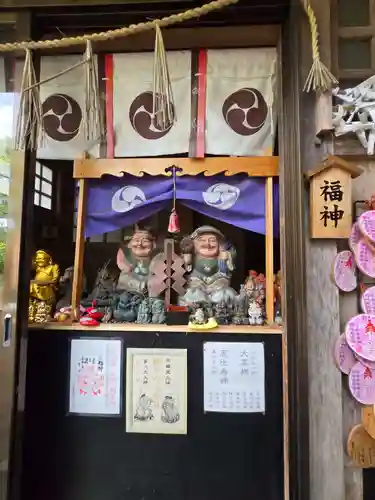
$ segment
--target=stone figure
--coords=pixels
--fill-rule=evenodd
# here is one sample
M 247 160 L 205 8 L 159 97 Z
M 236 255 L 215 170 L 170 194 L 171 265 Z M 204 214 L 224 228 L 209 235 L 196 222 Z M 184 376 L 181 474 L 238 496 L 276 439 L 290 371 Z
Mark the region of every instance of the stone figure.
M 152 315 L 151 307 L 150 306 L 149 299 L 145 298 L 141 303 L 138 309 L 137 318 L 137 323 L 142 324 L 146 324 L 151 323 Z
M 74 267 L 72 266 L 65 269 L 64 274 L 60 278 L 58 289 L 58 301 L 56 305 L 56 310 L 60 312 L 60 309 L 65 308 L 71 306 L 72 292 L 73 279 Z M 83 294 L 85 293 L 86 287 L 86 279 L 83 275 Z
M 94 286 L 91 293 L 87 297 L 87 298 L 81 301 L 82 306 L 89 307 L 94 300 L 99 308 L 109 305 L 113 297 L 116 287 L 118 277 L 118 273 L 115 271 L 111 265 L 111 260 L 108 260 L 100 270 L 99 268 L 96 278 Z
M 159 298 L 153 298 L 155 299 L 150 299 L 152 303 L 152 318 L 151 322 L 154 324 L 162 324 L 166 322 L 166 312 L 165 307 L 164 300 Z
M 183 257 L 188 275 L 186 293 L 180 299 L 181 305 L 190 305 L 198 302 L 209 303 L 216 303 L 222 301 L 229 302 L 235 297 L 236 293 L 230 286 L 231 273 L 234 269 L 235 249 L 226 243 L 224 236 L 220 231 L 211 226 L 201 226 L 192 233 L 190 237 L 190 245 L 186 237 L 183 246 Z
M 48 253 L 42 250 L 38 250 L 35 255 L 33 260 L 33 264 L 35 268 L 35 278 L 30 283 L 29 322 L 44 322 L 50 320 L 56 300 L 56 294 L 60 275 L 59 266 L 53 263 L 52 258 Z

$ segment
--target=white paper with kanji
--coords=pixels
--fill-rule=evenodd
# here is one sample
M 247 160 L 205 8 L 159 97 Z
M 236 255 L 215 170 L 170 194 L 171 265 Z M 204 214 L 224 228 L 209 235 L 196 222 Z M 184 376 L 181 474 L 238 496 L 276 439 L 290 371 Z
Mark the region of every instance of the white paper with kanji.
M 127 350 L 126 417 L 126 432 L 165 434 L 187 434 L 187 349 L 142 349 L 132 348 Z
M 265 374 L 264 347 L 263 343 L 207 342 L 204 345 L 204 411 L 209 412 L 250 413 L 265 412 Z
M 122 362 L 122 344 L 120 339 L 72 339 L 71 344 L 70 369 L 70 388 L 69 413 L 97 415 L 119 415 L 121 410 L 121 384 Z

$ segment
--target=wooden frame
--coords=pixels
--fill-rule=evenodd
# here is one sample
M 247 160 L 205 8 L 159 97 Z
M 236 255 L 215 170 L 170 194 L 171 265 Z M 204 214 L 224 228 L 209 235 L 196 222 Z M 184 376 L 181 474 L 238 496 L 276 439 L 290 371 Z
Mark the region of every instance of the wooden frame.
M 341 81 L 343 79 L 356 80 L 354 79 L 363 80 L 373 75 L 375 71 L 375 0 L 368 0 L 369 4 L 369 24 L 366 26 L 339 26 L 339 0 L 331 0 L 332 40 L 332 51 L 333 69 Z M 361 69 L 340 68 L 339 61 L 339 39 L 346 40 L 361 41 L 370 40 L 370 67 Z
M 147 158 L 105 159 L 95 159 L 89 158 L 79 159 L 74 162 L 74 170 L 73 177 L 79 180 L 79 190 L 73 284 L 72 301 L 73 316 L 76 321 L 79 316 L 79 307 L 82 287 L 84 248 L 85 241 L 84 234 L 84 224 L 86 212 L 87 186 L 87 179 L 94 178 L 99 178 L 105 175 L 112 175 L 120 177 L 127 173 L 141 178 L 144 174 L 172 176 L 170 167 L 174 166 L 179 168 L 178 175 L 188 175 L 195 176 L 200 174 L 211 176 L 221 173 L 230 176 L 242 173 L 255 177 L 265 177 L 266 221 L 266 312 L 268 318 L 274 318 L 274 268 L 273 261 L 274 257 L 273 244 L 273 177 L 278 177 L 278 156 L 270 157 L 213 157 L 201 159 L 183 158 Z M 257 333 L 281 333 L 282 329 L 274 324 L 273 319 L 265 327 L 245 327 L 245 331 Z M 73 325 L 54 323 L 44 326 L 53 329 L 72 327 L 77 328 L 77 324 Z M 231 331 L 244 332 L 244 327 L 232 326 L 224 331 Z M 131 325 L 132 330 L 145 330 L 144 325 Z M 107 330 L 116 330 L 115 325 L 106 325 Z M 176 332 L 176 327 L 164 327 Z M 118 325 L 120 330 L 126 330 L 123 325 Z M 42 325 L 31 325 L 38 328 Z M 186 331 L 186 327 L 182 327 L 183 331 Z M 221 327 L 218 331 L 222 331 Z

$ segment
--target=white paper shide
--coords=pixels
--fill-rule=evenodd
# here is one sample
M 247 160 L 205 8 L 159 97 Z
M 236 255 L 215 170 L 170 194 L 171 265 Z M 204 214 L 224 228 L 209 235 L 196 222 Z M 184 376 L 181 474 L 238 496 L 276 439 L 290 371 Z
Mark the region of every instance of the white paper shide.
M 69 409 L 70 413 L 97 415 L 119 415 L 121 410 L 121 382 L 122 348 L 121 340 L 115 339 L 72 339 L 71 344 L 70 371 L 70 392 Z
M 208 342 L 204 343 L 204 412 L 252 413 L 265 412 L 265 374 L 264 347 L 263 343 Z
M 187 349 L 141 349 L 133 348 L 127 350 L 126 417 L 126 432 L 166 434 L 187 434 Z

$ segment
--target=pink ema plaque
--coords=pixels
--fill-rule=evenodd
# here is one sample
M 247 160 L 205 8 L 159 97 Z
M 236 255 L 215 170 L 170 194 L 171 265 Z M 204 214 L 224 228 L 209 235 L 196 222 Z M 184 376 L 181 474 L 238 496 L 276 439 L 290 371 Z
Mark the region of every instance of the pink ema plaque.
M 346 339 L 349 346 L 354 352 L 363 358 L 370 361 L 375 361 L 375 315 L 361 314 L 354 317 L 347 323 L 345 331 Z
M 375 243 L 375 210 L 369 210 L 363 213 L 362 213 L 358 220 L 358 227 L 362 234 L 372 242 Z
M 360 271 L 364 274 L 370 277 L 375 278 L 375 257 L 373 249 L 370 246 L 363 238 L 358 243 L 355 254 L 356 263 Z
M 362 236 L 362 234 L 359 229 L 358 224 L 359 223 L 355 223 L 352 227 L 351 233 L 348 241 L 350 250 L 355 253 L 358 243 L 360 240 Z
M 375 314 L 375 286 L 371 286 L 373 287 L 370 287 L 364 291 L 361 297 L 361 303 L 362 309 L 365 314 Z
M 349 388 L 351 393 L 356 400 L 362 404 L 367 405 L 375 404 L 375 372 L 368 367 L 359 362 L 360 363 L 355 364 L 350 372 L 349 377 Z
M 334 279 L 335 283 L 340 290 L 344 292 L 350 292 L 354 290 L 357 286 L 356 266 L 355 263 L 354 255 L 351 251 L 348 250 L 338 253 L 335 259 L 334 266 Z
M 345 334 L 341 334 L 334 344 L 333 353 L 335 363 L 342 373 L 348 375 L 355 364 L 358 362 L 353 353 L 346 340 Z

